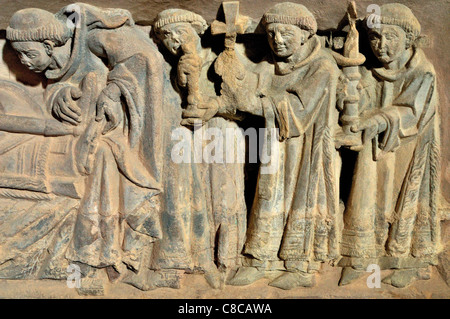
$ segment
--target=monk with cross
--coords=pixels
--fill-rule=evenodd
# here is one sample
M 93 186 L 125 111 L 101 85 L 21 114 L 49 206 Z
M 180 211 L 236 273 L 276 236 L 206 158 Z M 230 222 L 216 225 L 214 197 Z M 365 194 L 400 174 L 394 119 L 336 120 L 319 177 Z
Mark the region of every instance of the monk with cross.
M 190 168 L 192 173 L 183 171 L 183 165 L 173 165 L 169 176 L 165 180 L 165 189 L 174 190 L 166 193 L 165 204 L 173 209 L 163 212 L 163 219 L 171 220 L 162 231 L 167 233 L 161 244 L 161 254 L 164 258 L 164 263 L 159 266 L 163 269 L 181 268 L 202 271 L 211 287 L 219 288 L 223 283 L 227 271 L 235 266 L 242 250 L 246 227 L 246 216 L 247 212 L 244 194 L 244 161 L 227 162 L 227 148 L 224 142 L 223 145 L 214 147 L 214 156 L 202 156 L 201 163 L 192 160 Z M 159 13 L 154 23 L 155 35 L 163 45 L 161 49 L 170 53 L 175 59 L 173 88 L 178 92 L 182 99 L 180 107 L 183 111 L 183 118 L 181 124 L 210 132 L 215 132 L 225 137 L 228 129 L 237 133 L 228 142 L 232 145 L 237 158 L 245 158 L 245 139 L 237 123 L 242 117 L 236 111 L 228 113 L 222 98 L 215 85 L 219 79 L 213 68 L 220 58 L 202 40 L 202 36 L 208 28 L 205 20 L 199 15 L 193 12 L 181 9 L 168 9 Z M 217 21 L 213 30 L 226 33 L 226 25 Z M 186 209 L 186 198 L 195 198 L 199 203 Z M 180 183 L 190 180 L 194 182 L 188 183 L 185 189 L 179 187 Z M 225 3 L 226 18 L 228 23 L 229 4 Z M 180 121 L 173 112 L 169 115 L 174 117 L 174 121 Z M 203 154 L 207 154 L 207 144 L 202 150 Z M 234 39 L 229 44 L 229 48 L 234 48 Z M 181 267 L 178 260 L 183 260 Z M 231 30 L 230 35 L 235 39 Z M 218 138 L 215 134 L 214 141 Z
M 283 289 L 314 286 L 315 273 L 320 269 L 321 262 L 332 262 L 339 258 L 339 223 L 337 171 L 337 155 L 334 144 L 334 127 L 338 120 L 335 93 L 339 70 L 333 58 L 324 50 L 316 34 L 318 24 L 310 11 L 302 5 L 287 2 L 275 5 L 264 14 L 262 21 L 272 55 L 259 64 L 256 76 L 236 72 L 236 63 L 222 67 L 222 94 L 237 110 L 264 117 L 266 124 L 266 135 L 273 130 L 280 130 L 272 143 L 276 148 L 269 152 L 276 169 L 267 172 L 260 169 L 256 194 L 250 215 L 244 251 L 244 264 L 230 281 L 230 285 L 248 285 L 265 276 L 271 271 L 281 271 L 281 275 L 271 281 L 269 285 Z M 236 78 L 229 77 L 228 72 L 235 72 Z

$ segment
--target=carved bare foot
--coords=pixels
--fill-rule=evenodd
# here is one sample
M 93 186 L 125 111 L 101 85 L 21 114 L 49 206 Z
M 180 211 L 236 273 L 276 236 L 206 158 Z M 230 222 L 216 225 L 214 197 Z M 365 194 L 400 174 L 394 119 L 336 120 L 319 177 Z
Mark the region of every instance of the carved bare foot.
M 365 274 L 365 271 L 360 270 L 356 270 L 351 267 L 344 267 L 342 270 L 341 277 L 339 282 L 339 286 L 342 286 L 347 285 L 353 282 L 361 277 Z
M 240 286 L 252 284 L 254 282 L 264 277 L 264 271 L 260 270 L 259 270 L 255 267 L 240 267 L 235 275 L 228 283 L 229 285 Z
M 315 275 L 301 272 L 286 272 L 269 283 L 270 286 L 276 287 L 282 289 L 287 290 L 299 287 L 311 287 L 315 285 Z
M 383 279 L 382 282 L 393 286 L 399 288 L 404 288 L 408 286 L 414 282 L 418 280 L 429 280 L 431 277 L 431 271 L 428 267 L 423 269 L 404 269 L 396 270 L 391 274 Z

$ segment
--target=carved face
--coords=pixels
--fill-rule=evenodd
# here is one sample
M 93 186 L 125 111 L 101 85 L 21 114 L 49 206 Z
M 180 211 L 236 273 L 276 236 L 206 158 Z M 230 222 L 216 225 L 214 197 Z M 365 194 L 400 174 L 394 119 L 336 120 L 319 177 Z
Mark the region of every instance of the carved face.
M 182 52 L 182 45 L 198 40 L 198 35 L 196 31 L 192 27 L 189 23 L 174 23 L 165 26 L 160 29 L 157 34 L 159 38 L 163 43 L 166 48 L 174 55 L 180 55 Z
M 30 70 L 39 73 L 44 71 L 48 68 L 52 61 L 51 56 L 48 51 L 45 44 L 40 42 L 12 42 L 12 46 L 17 53 L 22 64 L 23 64 Z
M 273 52 L 279 57 L 285 58 L 289 57 L 297 51 L 301 47 L 305 40 L 305 32 L 298 27 L 293 25 L 284 24 L 276 23 L 271 23 L 266 26 L 266 31 L 268 39 L 269 44 Z
M 402 53 L 407 48 L 406 43 L 407 39 L 405 31 L 401 28 L 397 26 L 391 25 L 381 25 L 381 29 L 371 29 L 369 32 L 369 37 L 370 43 L 372 50 L 381 63 L 386 64 L 390 63 L 398 59 Z

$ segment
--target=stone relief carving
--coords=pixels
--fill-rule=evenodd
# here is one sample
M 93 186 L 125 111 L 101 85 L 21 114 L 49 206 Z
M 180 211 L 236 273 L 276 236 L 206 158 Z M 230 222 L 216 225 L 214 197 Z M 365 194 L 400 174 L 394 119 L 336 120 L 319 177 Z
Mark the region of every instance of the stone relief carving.
M 272 281 L 270 285 L 285 289 L 313 285 L 314 272 L 318 270 L 320 262 L 333 260 L 338 257 L 338 242 L 339 238 L 336 153 L 332 136 L 337 118 L 335 89 L 339 71 L 332 56 L 321 48 L 320 40 L 315 35 L 318 26 L 310 11 L 300 4 L 283 3 L 275 5 L 264 14 L 262 21 L 272 53 L 258 75 L 258 84 L 248 92 L 248 84 L 235 86 L 247 88 L 245 93 L 238 92 L 224 81 L 223 94 L 232 96 L 238 109 L 266 117 L 266 128 L 279 128 L 279 151 L 275 160 L 278 164 L 275 174 L 260 174 L 253 209 L 251 213 L 244 254 L 251 256 L 251 267 L 241 267 L 231 282 L 237 285 L 248 284 L 262 277 L 266 269 L 279 269 L 286 270 L 284 274 Z
M 128 11 L 117 9 L 101 9 L 80 3 L 77 7 L 82 10 L 77 26 L 67 23 L 71 8 L 64 8 L 55 15 L 43 10 L 24 9 L 14 14 L 7 30 L 7 37 L 23 64 L 33 71 L 45 73 L 45 77 L 50 80 L 45 92 L 47 105 L 53 116 L 74 130 L 76 126 L 80 132 L 72 148 L 72 163 L 78 176 L 84 176 L 85 191 L 75 207 L 76 215 L 61 216 L 58 223 L 67 224 L 68 232 L 80 234 L 65 243 L 55 242 L 56 248 L 65 250 L 60 257 L 83 265 L 82 273 L 92 280 L 95 287 L 98 268 L 106 268 L 113 281 L 128 267 L 139 270 L 143 248 L 148 246 L 161 235 L 158 211 L 157 195 L 161 192 L 160 171 L 161 159 L 157 150 L 161 145 L 159 129 L 162 112 L 162 85 L 163 81 L 162 60 L 156 47 L 146 34 L 134 27 L 134 23 Z M 7 254 L 5 258 L 13 272 L 20 271 L 13 254 L 20 254 L 21 249 L 2 249 L 22 247 L 21 238 L 9 238 L 1 250 Z M 52 262 L 50 255 L 49 266 L 39 265 L 38 276 L 52 277 L 54 272 L 66 274 L 66 265 Z M 136 46 L 122 46 L 124 39 L 132 40 Z M 51 274 L 47 275 L 44 267 L 50 267 Z M 10 268 L 5 268 L 5 277 L 9 276 Z M 54 207 L 55 213 L 62 208 Z M 33 154 L 24 154 L 25 159 Z
M 338 285 L 348 285 L 363 275 L 370 264 L 395 271 L 382 281 L 395 287 L 405 287 L 417 280 L 428 280 L 442 250 L 438 209 L 440 146 L 436 72 L 418 44 L 421 36 L 420 23 L 409 8 L 397 3 L 381 5 L 379 16 L 358 17 L 355 4 L 351 1 L 336 34 L 321 29 L 311 11 L 301 4 L 286 2 L 274 5 L 258 20 L 239 13 L 239 1 L 224 2 L 211 26 L 197 13 L 182 9 L 168 9 L 158 13 L 151 26 L 138 26 L 128 10 L 100 8 L 79 2 L 65 7 L 55 14 L 39 9 L 23 9 L 13 14 L 5 34 L 9 45 L 25 68 L 46 77 L 39 100 L 27 85 L 11 79 L 0 79 L 0 279 L 68 279 L 68 267 L 79 269 L 82 279 L 79 294 L 104 294 L 104 282 L 123 282 L 145 291 L 161 287 L 180 288 L 182 276 L 201 272 L 212 288 L 248 285 L 262 278 L 270 278 L 269 285 L 283 289 L 314 286 L 323 262 L 343 270 Z M 261 161 L 254 191 L 247 183 L 249 158 L 256 152 L 270 154 L 268 163 Z M 255 141 L 244 128 L 256 126 L 259 118 L 263 124 Z M 343 176 L 351 176 L 348 194 L 342 191 Z
M 185 252 L 194 255 L 193 265 L 185 267 L 205 271 L 205 277 L 213 287 L 219 287 L 224 281 L 224 270 L 235 265 L 241 250 L 246 228 L 246 208 L 244 196 L 244 170 L 243 163 L 212 162 L 207 158 L 203 158 L 203 163 L 194 163 L 194 169 L 198 174 L 193 177 L 198 180 L 193 183 L 204 183 L 192 195 L 195 199 L 200 201 L 199 205 L 204 207 L 204 211 L 192 220 L 195 229 L 192 234 L 186 234 L 186 241 L 191 242 L 191 248 Z M 178 60 L 173 68 L 175 72 L 173 81 L 174 89 L 180 93 L 182 101 L 186 106 L 183 110 L 183 119 L 180 123 L 189 126 L 195 125 L 195 121 L 206 122 L 204 129 L 215 129 L 225 136 L 227 129 L 234 130 L 238 128 L 239 116 L 219 112 L 217 94 L 215 84 L 210 74 L 214 72 L 213 64 L 217 57 L 212 48 L 202 46 L 201 36 L 207 29 L 206 21 L 200 16 L 190 11 L 178 9 L 169 9 L 159 13 L 154 24 L 154 32 L 156 37 L 169 52 Z M 238 136 L 232 141 L 235 150 L 245 156 L 244 146 L 239 144 L 241 132 L 237 131 Z M 226 148 L 215 150 L 221 153 L 220 158 L 224 159 L 226 155 Z M 195 133 L 188 131 L 189 141 Z M 190 201 L 193 197 L 187 197 L 181 200 Z M 180 245 L 175 241 L 173 245 Z M 179 215 L 175 210 L 174 214 Z
M 340 284 L 347 284 L 357 276 L 358 268 L 366 267 L 369 260 L 375 258 L 382 267 L 398 269 L 384 281 L 398 287 L 405 287 L 416 278 L 427 278 L 430 274 L 429 265 L 435 264 L 440 245 L 440 218 L 437 213 L 437 195 L 440 154 L 439 129 L 437 110 L 438 101 L 435 71 L 421 49 L 415 46 L 414 41 L 420 36 L 421 26 L 409 8 L 400 4 L 386 4 L 381 7 L 380 27 L 367 30 L 371 49 L 381 65 L 370 69 L 362 68 L 360 86 L 362 96 L 359 107 L 359 121 L 350 128 L 355 132 L 362 132 L 362 147 L 357 158 L 351 192 L 344 214 L 344 226 L 341 254 L 346 257 L 340 263 L 345 266 Z

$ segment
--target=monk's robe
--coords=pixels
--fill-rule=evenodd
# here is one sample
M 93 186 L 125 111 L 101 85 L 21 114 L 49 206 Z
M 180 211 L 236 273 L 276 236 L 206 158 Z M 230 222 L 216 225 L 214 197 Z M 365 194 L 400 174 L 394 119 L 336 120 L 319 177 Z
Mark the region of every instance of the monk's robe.
M 243 135 L 235 121 L 236 118 L 230 119 L 220 116 L 212 118 L 199 130 L 194 133 L 192 129 L 179 125 L 182 119 L 183 101 L 186 101 L 185 89 L 178 87 L 176 69 L 167 63 L 167 74 L 172 73 L 172 84 L 167 77 L 164 85 L 165 113 L 163 134 L 165 154 L 163 180 L 165 192 L 162 197 L 163 206 L 162 217 L 163 238 L 157 245 L 154 268 L 192 270 L 209 270 L 217 266 L 224 267 L 231 267 L 238 263 L 244 240 L 246 225 L 246 208 L 244 194 L 244 164 L 238 162 L 226 163 L 226 129 L 237 130 L 236 135 L 231 139 L 237 156 L 245 155 L 245 149 L 238 148 L 239 140 Z M 213 64 L 217 57 L 210 49 L 206 48 L 199 54 L 203 62 L 200 77 L 200 94 L 206 99 L 217 95 L 215 85 L 211 78 L 214 73 Z M 206 146 L 210 143 L 209 137 L 205 136 L 208 129 L 213 129 L 224 137 L 223 145 L 217 143 L 213 153 L 224 162 L 215 163 L 201 155 L 196 158 L 194 154 L 198 144 L 201 152 L 206 155 Z M 180 143 L 188 145 L 187 153 L 188 161 L 179 163 L 173 161 L 173 151 L 178 155 L 177 150 Z M 204 141 L 199 134 L 203 134 Z M 171 133 L 178 132 L 176 136 Z
M 245 137 L 238 124 L 243 118 L 242 114 L 229 114 L 225 113 L 217 115 L 208 121 L 204 126 L 205 133 L 209 131 L 213 134 L 217 132 L 219 136 L 205 136 L 203 144 L 204 155 L 213 155 L 214 159 L 204 157 L 205 183 L 209 207 L 212 216 L 213 242 L 212 246 L 217 252 L 217 265 L 230 268 L 239 263 L 239 257 L 243 247 L 246 228 L 247 210 L 245 200 L 245 177 L 244 172 L 245 150 Z M 203 61 L 202 71 L 200 75 L 200 92 L 205 98 L 219 95 L 216 84 L 211 79 L 211 74 L 215 74 L 214 66 L 217 56 L 211 49 L 205 48 L 200 55 Z M 215 145 L 214 151 L 206 152 L 211 149 L 210 144 Z M 216 83 L 220 83 L 220 78 L 216 75 Z M 223 143 L 219 142 L 220 135 L 223 139 Z M 209 141 L 217 139 L 216 143 Z
M 333 59 L 323 50 L 317 37 L 313 36 L 309 42 L 309 55 L 292 67 L 283 63 L 267 64 L 268 68 L 261 72 L 259 94 L 262 98 L 262 104 L 267 129 L 279 129 L 279 141 L 272 142 L 273 134 L 267 136 L 267 145 L 271 145 L 271 165 L 277 165 L 273 170 L 265 172 L 260 171 L 256 195 L 250 218 L 244 253 L 256 258 L 251 261 L 253 266 L 259 266 L 268 269 L 282 269 L 306 271 L 316 271 L 321 261 L 338 259 L 340 226 L 338 204 L 338 159 L 334 144 L 334 128 L 337 122 L 336 95 L 336 85 L 339 71 Z
M 74 143 L 73 136 L 48 137 L 40 135 L 22 133 L 18 134 L 0 130 L 0 279 L 39 279 L 43 278 L 62 279 L 67 277 L 68 262 L 63 257 L 72 234 L 76 212 L 80 202 L 77 190 L 82 190 L 82 182 L 73 165 L 72 147 Z M 0 79 L 0 117 L 17 116 L 25 116 L 36 120 L 57 122 L 46 112 L 43 102 L 39 103 L 39 96 L 34 95 L 22 84 Z M 26 124 L 16 126 L 34 132 Z
M 365 144 L 363 150 L 358 154 L 350 196 L 345 213 L 342 247 L 342 254 L 347 257 L 342 260 L 341 265 L 364 269 L 369 263 L 378 263 L 383 268 L 421 267 L 435 263 L 440 247 L 439 219 L 437 207 L 439 160 L 439 132 L 437 112 L 438 101 L 435 70 L 420 49 L 415 49 L 411 60 L 401 70 L 389 70 L 382 68 L 363 70 L 361 112 L 362 116 L 380 114 L 387 123 L 387 129 L 372 140 Z
M 83 94 L 77 102 L 82 111 L 82 123 L 84 130 L 75 149 L 78 167 L 81 173 L 86 174 L 86 191 L 79 209 L 72 239 L 66 255 L 69 260 L 81 262 L 96 267 L 115 266 L 122 262 L 137 270 L 141 267 L 143 248 L 148 249 L 150 243 L 161 237 L 158 196 L 161 191 L 160 179 L 161 163 L 161 141 L 163 62 L 156 46 L 145 32 L 135 26 L 129 12 L 121 9 L 102 9 L 84 4 L 77 4 L 81 10 L 74 33 L 70 61 L 63 69 L 46 71 L 46 77 L 52 81 L 47 90 L 47 99 L 50 106 L 57 93 L 65 86 L 81 87 Z M 120 89 L 123 111 L 117 115 L 120 120 L 118 127 L 105 134 L 101 132 L 105 122 L 95 122 L 97 97 L 107 85 L 116 85 Z M 67 6 L 55 15 L 64 22 L 72 13 Z

